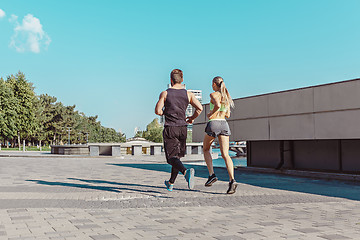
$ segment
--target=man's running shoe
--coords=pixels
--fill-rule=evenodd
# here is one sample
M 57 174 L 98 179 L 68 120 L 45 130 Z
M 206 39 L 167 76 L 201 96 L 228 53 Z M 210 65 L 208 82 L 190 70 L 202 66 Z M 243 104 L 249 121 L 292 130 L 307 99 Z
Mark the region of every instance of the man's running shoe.
M 211 185 L 216 182 L 218 179 L 214 173 L 210 176 L 209 175 L 207 182 L 205 184 L 206 188 L 207 187 L 213 186 Z
M 168 191 L 173 191 L 173 184 L 169 184 L 171 183 L 167 180 L 164 181 L 166 182 L 164 182 Z
M 234 179 L 229 182 L 229 187 L 227 191 L 227 194 L 232 194 L 236 192 L 237 184 L 235 180 Z
M 188 184 L 188 188 L 192 190 L 194 188 L 195 182 L 194 173 L 195 175 L 195 170 L 192 168 L 188 169 L 187 169 L 184 177 L 185 177 L 186 180 Z

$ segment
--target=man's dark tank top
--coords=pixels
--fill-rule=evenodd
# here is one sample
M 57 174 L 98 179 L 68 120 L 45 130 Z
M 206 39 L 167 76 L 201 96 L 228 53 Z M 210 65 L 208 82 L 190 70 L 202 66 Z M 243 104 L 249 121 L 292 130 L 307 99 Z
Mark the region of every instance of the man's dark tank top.
M 166 100 L 164 106 L 165 125 L 163 126 L 185 126 L 187 125 L 185 112 L 187 107 L 189 103 L 189 101 L 186 89 L 176 89 L 170 88 L 165 91 L 167 91 L 167 95 Z

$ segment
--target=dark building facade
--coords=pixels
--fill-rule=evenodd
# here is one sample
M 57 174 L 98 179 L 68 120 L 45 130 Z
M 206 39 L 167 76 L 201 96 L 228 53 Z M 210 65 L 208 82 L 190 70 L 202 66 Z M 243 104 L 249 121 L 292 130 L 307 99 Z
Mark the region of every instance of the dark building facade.
M 332 172 L 339 172 L 360 174 L 360 79 L 346 81 L 260 95 L 250 97 L 235 99 L 235 107 L 228 121 L 232 132 L 231 141 L 247 141 L 247 148 L 248 154 L 247 158 L 248 166 L 309 170 Z M 206 104 L 202 113 L 193 125 L 193 141 L 202 142 L 207 121 L 206 115 L 209 111 L 209 105 Z

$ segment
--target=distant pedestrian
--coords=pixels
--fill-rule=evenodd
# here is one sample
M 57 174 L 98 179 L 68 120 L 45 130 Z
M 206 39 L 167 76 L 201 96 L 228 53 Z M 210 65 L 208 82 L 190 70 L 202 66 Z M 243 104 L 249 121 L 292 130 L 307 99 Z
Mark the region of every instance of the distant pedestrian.
M 194 179 L 195 170 L 192 168 L 186 169 L 180 159 L 185 155 L 187 134 L 187 124 L 193 122 L 196 117 L 198 117 L 202 110 L 202 106 L 193 93 L 186 90 L 182 84 L 183 80 L 183 72 L 179 69 L 174 69 L 170 75 L 171 87 L 161 93 L 155 108 L 155 113 L 160 116 L 165 115 L 165 121 L 163 133 L 164 148 L 167 161 L 172 167 L 170 179 L 165 181 L 165 183 L 167 190 L 172 191 L 177 176 L 179 171 L 185 176 L 189 189 L 193 189 L 195 184 Z M 186 110 L 189 103 L 195 108 L 194 114 L 190 117 L 186 118 Z
M 205 184 L 206 187 L 210 187 L 215 182 L 218 180 L 214 172 L 212 159 L 210 151 L 210 147 L 217 136 L 218 138 L 222 157 L 225 161 L 226 166 L 229 176 L 229 187 L 227 191 L 228 194 L 232 194 L 236 192 L 237 184 L 234 178 L 234 169 L 232 160 L 229 155 L 229 137 L 231 133 L 229 126 L 225 118 L 230 118 L 230 107 L 234 107 L 233 101 L 225 85 L 224 80 L 218 76 L 213 79 L 212 83 L 212 87 L 214 92 L 210 94 L 210 111 L 207 115 L 209 121 L 205 129 L 206 134 L 205 135 L 203 143 L 204 156 L 207 166 L 209 173 L 209 177 Z

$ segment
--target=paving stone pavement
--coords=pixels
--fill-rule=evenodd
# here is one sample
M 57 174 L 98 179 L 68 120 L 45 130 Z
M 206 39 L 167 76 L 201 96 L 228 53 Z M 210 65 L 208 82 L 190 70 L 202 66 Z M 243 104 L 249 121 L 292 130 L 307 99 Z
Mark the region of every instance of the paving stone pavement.
M 333 181 L 236 171 L 236 179 L 239 184 L 237 191 L 234 195 L 225 195 L 228 179 L 226 169 L 220 168 L 214 169 L 220 180 L 209 188 L 203 186 L 207 178 L 207 169 L 203 166 L 189 164 L 185 166 L 195 168 L 197 185 L 193 191 L 188 190 L 183 176 L 179 175 L 173 192 L 168 192 L 162 182 L 170 176 L 170 167 L 162 158 L 134 157 L 117 158 L 107 157 L 90 158 L 78 157 L 54 157 L 50 155 L 6 157 L 0 156 L 0 239 L 87 239 L 94 240 L 117 239 L 213 239 L 217 240 L 242 239 L 360 239 L 360 183 Z

